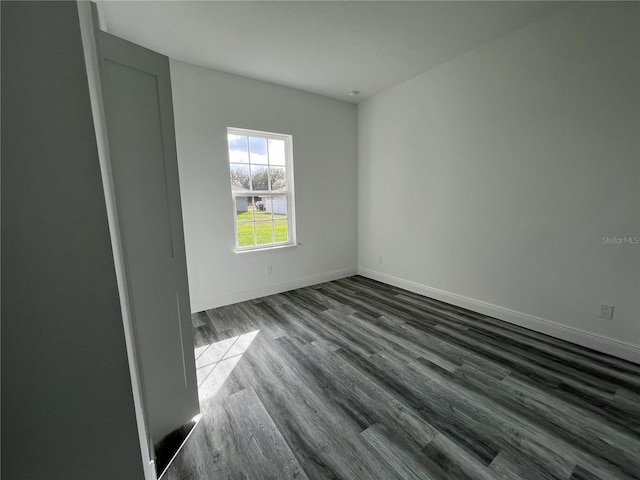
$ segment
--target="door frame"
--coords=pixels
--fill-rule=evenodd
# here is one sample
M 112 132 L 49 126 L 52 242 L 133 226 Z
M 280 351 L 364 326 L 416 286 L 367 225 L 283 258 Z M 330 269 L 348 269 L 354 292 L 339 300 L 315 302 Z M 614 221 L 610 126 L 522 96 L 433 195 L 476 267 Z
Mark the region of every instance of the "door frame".
M 145 480 L 157 480 L 154 446 L 147 423 L 143 388 L 135 341 L 131 299 L 129 293 L 124 252 L 116 203 L 115 190 L 108 140 L 105 114 L 102 98 L 102 86 L 100 72 L 98 48 L 96 38 L 97 32 L 100 28 L 100 18 L 97 5 L 92 2 L 81 0 L 77 2 L 81 34 L 86 65 L 94 125 L 106 204 L 109 227 L 121 308 L 136 420 L 139 438 L 141 457 Z

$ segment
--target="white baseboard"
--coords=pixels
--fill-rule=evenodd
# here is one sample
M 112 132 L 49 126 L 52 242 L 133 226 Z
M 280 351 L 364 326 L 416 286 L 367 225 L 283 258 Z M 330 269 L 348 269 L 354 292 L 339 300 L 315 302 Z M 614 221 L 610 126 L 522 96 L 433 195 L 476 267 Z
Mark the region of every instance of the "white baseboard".
M 640 364 L 640 346 L 628 343 L 561 324 L 556 322 L 460 295 L 424 285 L 370 269 L 358 267 L 358 274 L 372 279 L 457 306 L 464 308 L 489 316 L 541 333 L 564 340 L 630 361 Z
M 309 277 L 305 277 L 281 283 L 270 285 L 249 290 L 245 290 L 203 299 L 191 300 L 191 311 L 193 313 L 245 301 L 309 286 L 352 276 L 357 274 L 357 268 L 351 268 Z

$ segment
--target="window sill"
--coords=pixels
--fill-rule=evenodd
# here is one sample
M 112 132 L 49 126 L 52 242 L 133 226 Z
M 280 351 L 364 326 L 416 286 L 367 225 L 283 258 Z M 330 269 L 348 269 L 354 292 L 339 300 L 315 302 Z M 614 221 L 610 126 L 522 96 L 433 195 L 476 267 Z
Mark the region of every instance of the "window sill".
M 239 257 L 251 256 L 259 254 L 282 252 L 282 251 L 295 249 L 302 244 L 297 242 L 296 244 L 291 244 L 260 248 L 244 250 L 235 250 L 236 255 Z

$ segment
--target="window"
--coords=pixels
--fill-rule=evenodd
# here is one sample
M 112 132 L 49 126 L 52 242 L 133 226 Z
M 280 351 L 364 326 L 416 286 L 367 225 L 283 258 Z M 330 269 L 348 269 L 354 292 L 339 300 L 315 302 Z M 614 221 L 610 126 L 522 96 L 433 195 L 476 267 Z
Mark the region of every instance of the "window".
M 292 137 L 287 135 L 232 128 L 227 130 L 231 185 L 235 212 L 236 251 L 262 249 L 293 244 L 295 239 L 294 222 L 293 175 L 292 152 Z

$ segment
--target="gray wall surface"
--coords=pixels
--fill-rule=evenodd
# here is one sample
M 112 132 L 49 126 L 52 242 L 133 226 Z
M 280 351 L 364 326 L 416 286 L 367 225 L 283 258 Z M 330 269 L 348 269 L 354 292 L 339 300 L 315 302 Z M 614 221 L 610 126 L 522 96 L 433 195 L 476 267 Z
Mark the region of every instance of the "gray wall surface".
M 426 294 L 477 309 L 596 348 L 640 360 L 639 290 L 640 246 L 632 241 L 640 235 L 638 182 L 640 175 L 640 71 L 639 4 L 635 2 L 577 2 L 363 102 L 358 109 L 358 176 L 359 268 L 366 274 L 414 288 Z M 613 320 L 598 318 L 600 303 L 616 305 Z M 606 243 L 612 237 L 631 239 L 625 243 Z
M 296 90 L 172 60 L 171 70 L 179 172 L 192 312 L 355 274 L 357 257 L 356 168 L 356 109 L 354 105 Z M 293 151 L 297 240 L 301 245 L 294 249 L 244 254 L 235 254 L 234 208 L 231 191 L 227 137 L 227 126 L 293 135 Z M 265 272 L 267 265 L 271 265 L 273 274 L 268 277 Z
M 2 2 L 2 331 L 2 479 L 143 479 L 143 474 L 126 349 L 83 56 L 76 2 Z

